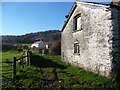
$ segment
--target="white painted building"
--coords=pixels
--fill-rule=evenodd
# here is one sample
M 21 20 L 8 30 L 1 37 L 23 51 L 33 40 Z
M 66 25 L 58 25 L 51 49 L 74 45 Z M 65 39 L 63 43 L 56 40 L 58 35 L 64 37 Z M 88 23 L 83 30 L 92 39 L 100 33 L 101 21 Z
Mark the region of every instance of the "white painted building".
M 34 47 L 39 48 L 45 48 L 46 46 L 46 44 L 42 41 L 36 41 L 38 42 L 34 42 L 31 46 L 32 49 Z

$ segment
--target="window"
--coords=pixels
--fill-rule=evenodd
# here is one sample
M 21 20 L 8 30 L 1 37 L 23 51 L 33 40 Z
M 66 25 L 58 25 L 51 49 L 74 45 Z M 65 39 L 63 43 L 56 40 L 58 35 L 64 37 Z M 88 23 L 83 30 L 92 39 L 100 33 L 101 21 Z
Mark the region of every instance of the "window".
M 75 27 L 72 29 L 76 30 L 80 30 L 81 28 L 81 15 L 79 14 L 75 16 L 74 19 L 73 26 Z
M 80 53 L 80 48 L 79 43 L 75 43 L 74 46 L 74 53 Z

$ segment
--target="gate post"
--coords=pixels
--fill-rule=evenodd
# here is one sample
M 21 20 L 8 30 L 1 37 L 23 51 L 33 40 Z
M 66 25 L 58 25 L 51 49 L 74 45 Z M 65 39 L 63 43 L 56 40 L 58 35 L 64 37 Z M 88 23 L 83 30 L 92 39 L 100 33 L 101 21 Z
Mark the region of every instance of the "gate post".
M 22 68 L 24 68 L 24 64 L 23 55 L 22 58 L 21 62 Z
M 13 76 L 17 75 L 16 74 L 16 57 L 14 57 L 13 68 Z

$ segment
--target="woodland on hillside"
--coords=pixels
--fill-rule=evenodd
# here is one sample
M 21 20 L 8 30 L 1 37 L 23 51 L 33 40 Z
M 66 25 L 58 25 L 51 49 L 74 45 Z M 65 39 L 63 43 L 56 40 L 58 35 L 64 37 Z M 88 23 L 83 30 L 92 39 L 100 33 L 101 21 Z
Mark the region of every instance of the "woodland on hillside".
M 49 42 L 60 41 L 61 37 L 61 31 L 57 30 L 51 30 L 47 31 L 34 33 L 31 33 L 19 36 L 8 35 L 2 36 L 2 43 L 32 43 L 37 39 L 43 39 L 45 43 L 46 42 Z

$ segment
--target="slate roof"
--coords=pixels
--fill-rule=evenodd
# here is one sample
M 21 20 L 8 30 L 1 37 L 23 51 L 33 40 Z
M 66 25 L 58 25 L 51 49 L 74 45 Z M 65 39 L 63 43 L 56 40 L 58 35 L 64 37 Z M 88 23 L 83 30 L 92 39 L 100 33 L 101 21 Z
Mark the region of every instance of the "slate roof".
M 34 44 L 38 44 L 44 41 L 38 41 L 33 43 Z

